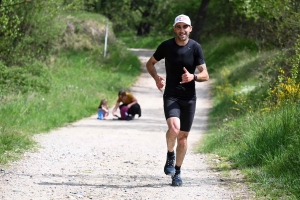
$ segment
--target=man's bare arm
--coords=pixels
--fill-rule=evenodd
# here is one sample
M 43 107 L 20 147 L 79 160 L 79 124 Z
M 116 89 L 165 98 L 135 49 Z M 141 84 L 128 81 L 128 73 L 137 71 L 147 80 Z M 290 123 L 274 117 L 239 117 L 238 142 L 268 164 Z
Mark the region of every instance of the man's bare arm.
M 197 80 L 195 81 L 200 82 L 208 81 L 209 79 L 209 75 L 207 69 L 206 64 L 201 64 L 203 65 L 198 65 L 197 68 L 198 69 L 200 73 L 194 75 L 198 76 L 197 77 Z
M 146 62 L 146 67 L 148 72 L 154 79 L 156 83 L 157 88 L 158 88 L 162 93 L 163 89 L 165 83 L 164 82 L 164 78 L 158 75 L 156 69 L 154 65 L 158 62 L 153 56 L 148 60 L 147 64 Z
M 148 61 L 146 64 L 146 67 L 149 74 L 155 79 L 156 79 L 158 75 L 157 76 L 157 72 L 156 69 L 154 65 L 157 63 L 156 59 L 152 56 Z

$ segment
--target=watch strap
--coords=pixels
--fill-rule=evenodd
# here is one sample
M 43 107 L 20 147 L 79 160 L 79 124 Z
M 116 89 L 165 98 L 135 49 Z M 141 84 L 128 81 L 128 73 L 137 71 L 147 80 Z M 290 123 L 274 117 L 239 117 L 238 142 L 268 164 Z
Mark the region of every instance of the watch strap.
M 194 73 L 194 81 L 197 81 L 197 77 Z

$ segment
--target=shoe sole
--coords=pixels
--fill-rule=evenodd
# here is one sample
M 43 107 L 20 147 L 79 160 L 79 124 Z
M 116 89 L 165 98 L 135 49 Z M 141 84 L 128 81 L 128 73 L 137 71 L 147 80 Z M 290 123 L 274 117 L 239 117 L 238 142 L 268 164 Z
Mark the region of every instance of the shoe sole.
M 171 185 L 174 186 L 182 186 L 182 182 L 180 183 L 173 183 L 173 181 Z M 173 177 L 175 175 L 172 175 L 172 179 Z
M 164 171 L 165 174 L 170 176 L 174 176 L 175 174 L 175 169 L 174 172 L 168 172 Z
M 175 174 L 169 173 L 164 173 L 168 176 L 172 176 L 172 177 L 176 174 L 174 173 Z
M 173 184 L 172 182 L 172 186 L 178 186 L 179 187 L 183 185 L 181 184 Z

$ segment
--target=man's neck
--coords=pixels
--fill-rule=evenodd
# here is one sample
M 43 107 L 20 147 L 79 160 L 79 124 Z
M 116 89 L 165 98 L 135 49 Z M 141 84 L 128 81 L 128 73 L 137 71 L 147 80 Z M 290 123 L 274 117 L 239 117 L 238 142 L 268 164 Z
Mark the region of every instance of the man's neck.
M 182 41 L 183 40 L 179 40 L 179 39 L 175 37 L 175 41 L 177 45 L 182 46 L 184 46 L 188 43 L 189 39 L 188 37 L 187 39 Z

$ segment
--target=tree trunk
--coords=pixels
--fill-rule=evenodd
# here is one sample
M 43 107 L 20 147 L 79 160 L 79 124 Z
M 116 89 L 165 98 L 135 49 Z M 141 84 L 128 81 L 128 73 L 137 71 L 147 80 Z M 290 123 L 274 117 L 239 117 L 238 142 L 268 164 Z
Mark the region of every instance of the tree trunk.
M 139 36 L 144 36 L 150 33 L 151 24 L 146 22 L 141 22 L 143 23 L 140 23 L 138 27 L 137 34 Z
M 140 12 L 142 16 L 141 17 L 142 20 L 141 21 L 138 25 L 137 28 L 137 36 L 144 36 L 150 33 L 152 25 L 152 22 L 148 20 L 147 19 L 151 18 L 151 14 L 150 9 L 151 8 L 156 5 L 155 4 L 152 0 L 148 0 L 146 1 L 146 5 L 144 4 L 145 2 L 141 4 L 136 3 L 138 2 L 142 2 L 140 1 L 131 0 L 133 8 L 134 8 Z M 143 9 L 143 7 L 145 7 L 148 9 Z
M 195 20 L 195 23 L 192 23 L 193 29 L 190 35 L 190 38 L 195 40 L 196 41 L 200 42 L 200 38 L 202 31 L 205 19 L 206 19 L 206 14 L 207 10 L 210 0 L 202 0 L 200 7 L 198 11 L 197 16 Z

